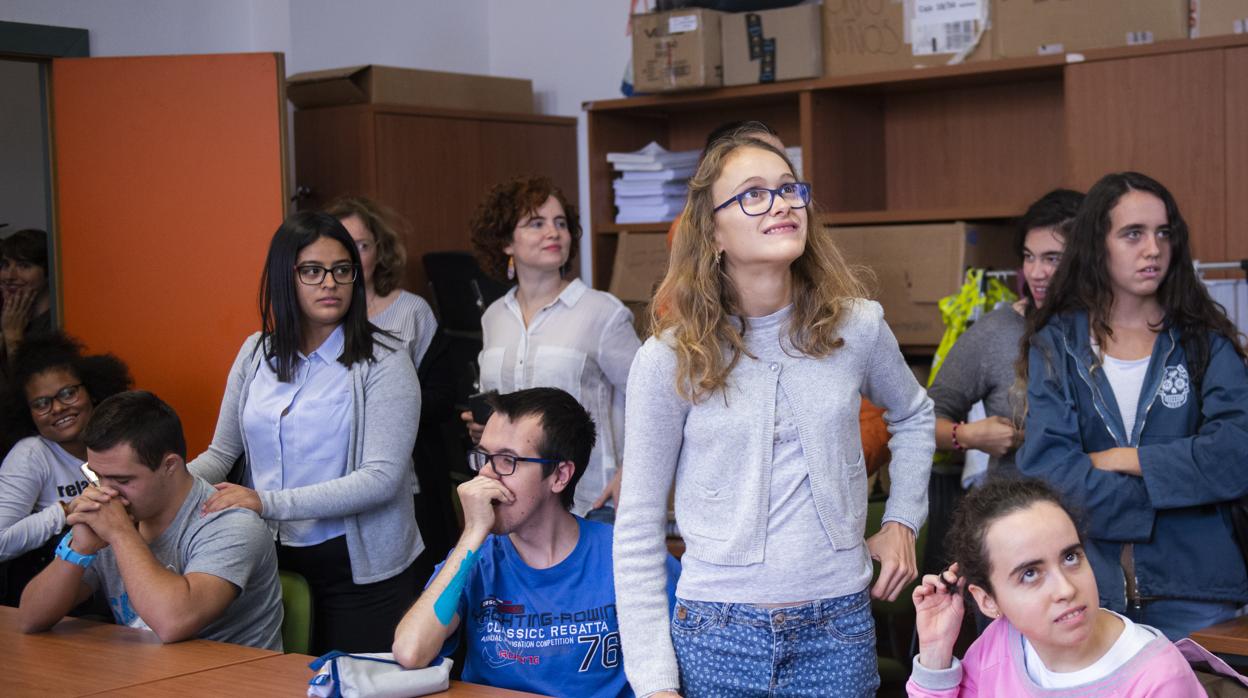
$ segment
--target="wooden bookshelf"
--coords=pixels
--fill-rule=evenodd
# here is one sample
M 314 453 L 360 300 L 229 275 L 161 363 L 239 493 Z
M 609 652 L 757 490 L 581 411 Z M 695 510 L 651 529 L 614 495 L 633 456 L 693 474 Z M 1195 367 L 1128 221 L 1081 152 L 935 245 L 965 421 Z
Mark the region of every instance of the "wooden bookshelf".
M 760 119 L 775 127 L 786 144 L 802 146 L 804 177 L 812 183 L 821 225 L 853 225 L 1010 219 L 1020 215 L 1031 201 L 1057 186 L 1085 189 L 1107 172 L 1135 169 L 1156 177 L 1174 191 L 1190 227 L 1195 257 L 1212 260 L 1248 258 L 1248 236 L 1232 234 L 1248 216 L 1248 35 L 1231 35 L 1053 56 L 1008 59 L 922 69 L 587 102 L 590 213 L 592 224 L 595 287 L 608 288 L 618 232 L 666 232 L 669 223 L 616 225 L 608 152 L 637 150 L 652 140 L 673 151 L 701 148 L 706 134 L 718 124 L 735 119 Z

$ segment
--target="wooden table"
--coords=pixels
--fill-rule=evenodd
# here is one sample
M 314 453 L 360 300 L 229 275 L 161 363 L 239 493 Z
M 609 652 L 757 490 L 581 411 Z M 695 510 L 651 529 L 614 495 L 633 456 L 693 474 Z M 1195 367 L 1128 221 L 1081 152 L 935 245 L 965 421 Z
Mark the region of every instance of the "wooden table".
M 1194 632 L 1190 636 L 1192 640 L 1214 653 L 1248 657 L 1248 617 L 1239 617 L 1229 621 Z
M 313 673 L 307 666 L 315 657 L 297 654 L 285 654 L 214 669 L 187 674 L 117 690 L 92 695 L 99 698 L 236 698 L 241 695 L 251 698 L 296 698 L 304 696 Z M 453 698 L 509 698 L 532 697 L 532 694 L 453 681 L 449 690 L 435 695 Z
M 267 657 L 280 656 L 278 652 L 203 640 L 194 640 L 168 645 L 161 643 L 154 633 L 122 626 L 67 618 L 46 632 L 30 635 L 20 633 L 15 608 L 0 607 L 0 649 L 3 653 L 3 674 L 0 678 L 0 693 L 9 698 L 24 696 L 51 698 L 80 696 L 95 692 L 118 689 L 178 675 L 222 667 Z
M 282 653 L 207 640 L 191 640 L 165 645 L 153 633 L 117 625 L 67 618 L 46 632 L 30 635 L 19 633 L 16 609 L 0 606 L 0 652 L 4 652 L 4 667 L 0 682 L 0 694 L 7 698 L 76 698 L 89 695 L 115 698 L 194 697 L 246 698 L 291 697 L 305 696 L 312 671 L 308 667 L 314 656 Z M 453 681 L 449 690 L 436 695 L 457 698 L 520 698 L 531 694 Z

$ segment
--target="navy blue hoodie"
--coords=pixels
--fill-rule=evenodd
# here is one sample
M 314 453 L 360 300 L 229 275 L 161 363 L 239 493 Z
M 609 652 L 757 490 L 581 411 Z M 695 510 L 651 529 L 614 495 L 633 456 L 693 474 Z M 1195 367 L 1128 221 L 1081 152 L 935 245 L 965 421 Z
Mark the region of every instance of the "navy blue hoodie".
M 1210 334 L 1210 360 L 1200 386 L 1194 385 L 1178 330 L 1170 327 L 1157 336 L 1133 425 L 1124 425 L 1112 389 L 1092 350 L 1087 313 L 1079 311 L 1056 316 L 1033 337 L 1029 354 L 1028 410 L 1025 441 L 1016 460 L 1023 475 L 1045 479 L 1085 513 L 1088 538 L 1087 552 L 1094 569 L 1102 605 L 1121 612 L 1127 604 L 1121 553 L 1123 543 L 1133 543 L 1136 583 L 1140 596 L 1243 603 L 1248 600 L 1248 574 L 1232 533 L 1227 504 L 1248 493 L 1248 369 L 1225 336 Z M 1137 447 L 1142 477 L 1094 469 L 1088 454 L 1116 447 Z

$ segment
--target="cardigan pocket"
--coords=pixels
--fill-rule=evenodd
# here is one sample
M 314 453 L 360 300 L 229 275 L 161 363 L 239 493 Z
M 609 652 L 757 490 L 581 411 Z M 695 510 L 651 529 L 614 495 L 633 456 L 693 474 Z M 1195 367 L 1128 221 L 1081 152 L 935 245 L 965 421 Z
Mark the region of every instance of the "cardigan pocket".
M 849 531 L 853 537 L 859 538 L 865 530 L 865 523 L 868 495 L 868 479 L 865 466 L 863 453 L 858 450 L 856 459 L 846 462 L 842 462 L 841 468 L 842 472 L 843 495 L 849 520 Z
M 678 488 L 677 515 L 677 524 L 682 535 L 722 542 L 728 541 L 732 535 L 731 528 L 736 520 L 733 504 L 734 500 L 722 488 L 710 489 L 695 481 L 691 481 L 685 488 Z

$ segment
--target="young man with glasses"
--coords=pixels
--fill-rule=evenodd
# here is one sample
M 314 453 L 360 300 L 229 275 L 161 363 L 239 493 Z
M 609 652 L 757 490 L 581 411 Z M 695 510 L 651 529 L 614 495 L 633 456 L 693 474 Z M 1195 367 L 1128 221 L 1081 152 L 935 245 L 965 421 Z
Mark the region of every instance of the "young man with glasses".
M 585 409 L 569 394 L 556 388 L 533 388 L 490 398 L 493 409 L 471 462 L 478 476 L 458 488 L 464 514 L 464 532 L 423 593 L 398 626 L 393 649 L 396 659 L 407 668 L 423 667 L 454 650 L 461 633 L 467 636 L 468 650 L 463 680 L 554 696 L 630 696 L 620 652 L 612 568 L 612 527 L 570 514 L 576 484 L 586 467 L 595 439 L 595 425 Z M 668 556 L 669 604 L 673 599 L 679 565 Z
M 22 632 L 46 631 L 96 590 L 103 591 L 117 623 L 153 631 L 165 643 L 196 637 L 281 651 L 282 604 L 274 545 L 267 526 L 254 512 L 239 507 L 204 515 L 200 507 L 216 491 L 207 482 L 189 473 L 185 463 L 185 442 L 180 420 L 170 406 L 148 391 L 130 391 L 111 396 L 96 406 L 83 436 L 91 471 L 87 476 L 98 479 L 68 506 L 67 523 L 72 526 L 56 550 L 56 559 L 28 584 L 22 595 L 19 615 Z

